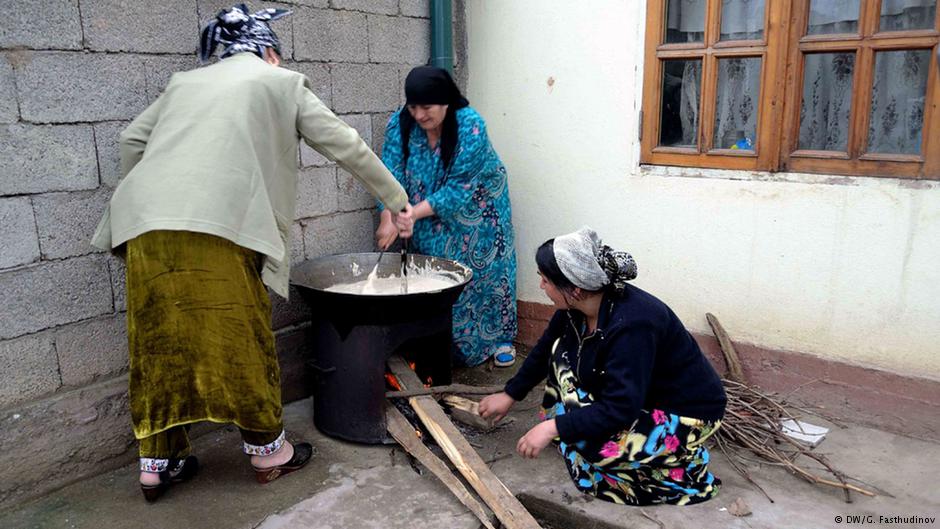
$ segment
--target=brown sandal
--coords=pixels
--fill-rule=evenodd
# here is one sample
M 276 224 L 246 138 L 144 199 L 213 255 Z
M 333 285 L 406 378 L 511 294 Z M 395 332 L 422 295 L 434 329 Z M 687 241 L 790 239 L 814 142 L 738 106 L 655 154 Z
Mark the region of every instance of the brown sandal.
M 199 468 L 198 459 L 194 456 L 190 455 L 181 461 L 177 459 L 171 459 L 169 466 L 175 470 L 165 470 L 159 473 L 160 483 L 155 485 L 147 485 L 141 484 L 141 489 L 146 501 L 151 503 L 157 501 L 169 488 L 172 484 L 184 482 L 192 478 L 197 472 Z
M 306 442 L 293 445 L 294 451 L 293 455 L 289 461 L 281 465 L 268 468 L 261 468 L 253 467 L 257 481 L 262 484 L 266 484 L 294 471 L 298 470 L 306 465 L 313 455 L 313 448 L 311 444 Z

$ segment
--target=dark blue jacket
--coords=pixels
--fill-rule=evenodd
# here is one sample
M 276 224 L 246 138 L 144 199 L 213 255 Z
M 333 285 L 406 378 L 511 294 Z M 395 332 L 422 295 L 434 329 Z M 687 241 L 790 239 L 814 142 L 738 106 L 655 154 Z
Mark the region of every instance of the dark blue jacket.
M 505 386 L 506 393 L 516 400 L 521 400 L 548 375 L 553 352 L 567 351 L 582 389 L 594 396 L 593 405 L 571 410 L 555 419 L 561 441 L 572 443 L 582 440 L 600 440 L 630 427 L 642 410 L 659 409 L 669 413 L 710 421 L 722 419 L 727 400 L 721 380 L 692 337 L 675 314 L 663 302 L 641 289 L 628 284 L 623 295 L 605 294 L 601 304 L 596 332 L 584 337 L 584 315 L 574 310 L 557 310 L 546 331 L 529 354 L 519 371 Z

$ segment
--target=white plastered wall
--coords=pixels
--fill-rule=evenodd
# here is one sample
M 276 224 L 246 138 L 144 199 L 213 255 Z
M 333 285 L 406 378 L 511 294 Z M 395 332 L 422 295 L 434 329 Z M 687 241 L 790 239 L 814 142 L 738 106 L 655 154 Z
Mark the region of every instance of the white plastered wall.
M 641 269 L 636 284 L 667 302 L 693 331 L 710 333 L 704 314 L 714 312 L 734 338 L 770 349 L 788 350 L 940 380 L 940 183 L 906 180 L 639 167 L 638 119 L 642 93 L 645 2 L 641 0 L 467 0 L 468 97 L 486 120 L 492 142 L 509 169 L 519 261 L 519 299 L 547 303 L 539 288 L 533 258 L 536 247 L 547 238 L 590 224 L 612 246 L 632 252 Z

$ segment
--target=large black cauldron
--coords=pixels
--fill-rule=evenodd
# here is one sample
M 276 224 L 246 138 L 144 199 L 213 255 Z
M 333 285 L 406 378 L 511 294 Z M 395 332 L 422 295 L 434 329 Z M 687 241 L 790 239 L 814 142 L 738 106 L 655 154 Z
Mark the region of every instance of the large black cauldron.
M 431 379 L 435 385 L 449 384 L 451 379 L 452 306 L 473 274 L 470 269 L 454 261 L 422 255 L 408 255 L 409 270 L 430 270 L 453 279 L 453 285 L 436 291 L 392 295 L 351 294 L 326 291 L 333 285 L 364 280 L 379 261 L 378 277 L 400 277 L 401 258 L 397 253 L 377 253 L 361 253 L 328 256 L 305 262 L 293 268 L 291 281 L 299 290 L 313 312 L 313 358 L 310 363 L 315 372 L 314 397 L 314 422 L 318 429 L 330 436 L 365 443 L 387 442 L 384 402 L 386 360 L 396 352 L 415 362 L 417 375 L 423 380 Z

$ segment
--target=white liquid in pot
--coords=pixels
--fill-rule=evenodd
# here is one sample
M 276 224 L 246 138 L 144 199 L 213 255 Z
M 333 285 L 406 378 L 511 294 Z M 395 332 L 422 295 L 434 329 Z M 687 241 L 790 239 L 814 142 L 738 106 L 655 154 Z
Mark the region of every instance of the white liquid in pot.
M 399 276 L 377 277 L 377 265 L 364 280 L 348 283 L 341 283 L 327 287 L 325 291 L 354 294 L 379 295 L 399 295 L 404 293 L 402 280 Z M 409 274 L 407 278 L 407 290 L 409 294 L 442 290 L 454 285 L 455 281 L 445 276 L 421 273 L 409 267 Z

